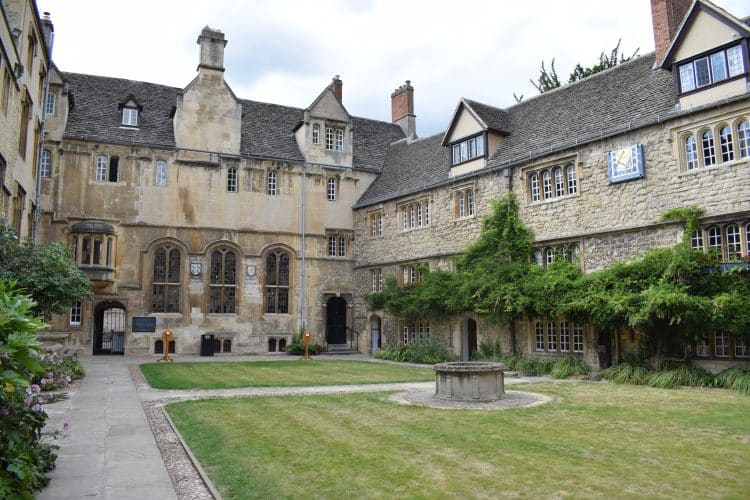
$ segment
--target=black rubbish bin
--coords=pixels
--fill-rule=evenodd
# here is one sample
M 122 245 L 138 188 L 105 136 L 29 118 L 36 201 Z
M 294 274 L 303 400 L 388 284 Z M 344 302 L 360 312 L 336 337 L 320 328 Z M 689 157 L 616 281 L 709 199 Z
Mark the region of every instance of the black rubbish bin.
M 202 334 L 201 337 L 201 345 L 200 356 L 214 356 L 214 334 Z

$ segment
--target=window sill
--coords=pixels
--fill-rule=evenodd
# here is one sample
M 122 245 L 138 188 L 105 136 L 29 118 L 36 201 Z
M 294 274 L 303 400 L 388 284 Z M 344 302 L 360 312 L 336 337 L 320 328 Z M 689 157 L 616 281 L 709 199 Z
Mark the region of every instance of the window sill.
M 400 231 L 399 232 L 400 234 L 409 233 L 415 231 L 422 230 L 426 229 L 430 227 L 429 225 L 425 225 L 423 226 L 405 229 L 403 229 Z
M 684 164 L 682 164 L 682 170 L 678 173 L 678 177 L 693 175 L 695 175 L 701 172 L 711 172 L 718 169 L 725 168 L 733 168 L 739 166 L 745 166 L 750 164 L 750 157 L 743 157 L 745 158 L 735 159 L 728 162 L 718 162 L 709 166 L 701 166 L 688 170 Z
M 153 317 L 172 318 L 181 318 L 184 314 L 180 312 L 151 312 L 150 311 L 149 316 Z
M 535 201 L 529 202 L 527 206 L 539 206 L 556 202 L 577 198 L 579 196 L 579 192 L 574 194 L 572 194 L 556 197 Z
M 237 317 L 239 316 L 238 313 L 208 313 L 208 316 L 217 317 Z
M 472 220 L 476 218 L 476 214 L 470 214 L 472 215 L 462 216 L 457 216 L 454 218 L 454 222 L 464 221 L 468 220 Z

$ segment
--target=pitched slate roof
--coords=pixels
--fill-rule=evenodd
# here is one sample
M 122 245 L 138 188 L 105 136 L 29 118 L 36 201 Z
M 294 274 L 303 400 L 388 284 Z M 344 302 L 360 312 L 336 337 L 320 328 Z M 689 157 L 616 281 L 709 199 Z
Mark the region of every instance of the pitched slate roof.
M 651 53 L 571 84 L 523 101 L 508 109 L 510 134 L 490 159 L 487 166 L 491 167 L 506 163 L 513 163 L 546 150 L 559 149 L 566 144 L 571 148 L 577 143 L 586 142 L 618 129 L 625 130 L 643 125 L 651 118 L 657 115 L 667 115 L 674 112 L 677 99 L 671 72 L 652 69 L 655 55 Z
M 406 195 L 434 185 L 447 179 L 450 168 L 448 162 L 447 149 L 442 146 L 443 132 L 432 136 L 416 140 L 410 143 L 404 140 L 392 144 L 386 158 L 382 172 L 378 177 L 368 188 L 354 207 L 360 207 Z
M 102 142 L 130 143 L 144 145 L 174 146 L 173 126 L 169 115 L 172 108 L 176 103 L 176 95 L 179 89 L 160 85 L 130 80 L 62 72 L 62 76 L 73 93 L 75 106 L 70 109 L 65 132 L 66 137 Z M 122 128 L 119 106 L 131 95 L 135 96 L 143 108 L 138 129 Z
M 664 119 L 677 113 L 675 106 L 677 100 L 671 72 L 663 70 L 652 70 L 655 54 L 651 53 L 596 74 L 577 82 L 531 98 L 506 109 L 501 109 L 464 99 L 489 127 L 508 132 L 498 150 L 492 153 L 486 169 L 480 170 L 478 174 L 492 168 L 525 162 L 531 158 L 596 140 L 605 135 L 649 124 L 660 116 Z M 381 175 L 362 196 L 356 206 L 361 207 L 450 182 L 448 151 L 435 137 L 443 137 L 439 135 L 409 144 L 403 143 L 388 156 Z
M 70 110 L 65 132 L 65 137 L 98 142 L 123 143 L 147 146 L 176 147 L 170 114 L 177 101 L 177 95 L 183 89 L 138 81 L 73 73 L 62 73 L 74 97 L 74 105 Z M 241 99 L 242 109 L 241 142 L 240 151 L 242 155 L 266 157 L 289 161 L 304 161 L 303 157 L 297 145 L 293 130 L 304 117 L 304 111 L 298 108 Z M 401 139 L 405 136 L 399 125 L 361 118 L 353 117 L 354 148 L 353 167 L 380 170 L 391 142 Z M 118 106 L 132 96 L 143 108 L 138 129 L 132 129 L 120 126 L 121 118 Z
M 508 122 L 509 118 L 507 112 L 499 108 L 465 98 L 463 100 L 471 108 L 490 130 L 506 133 L 508 132 Z

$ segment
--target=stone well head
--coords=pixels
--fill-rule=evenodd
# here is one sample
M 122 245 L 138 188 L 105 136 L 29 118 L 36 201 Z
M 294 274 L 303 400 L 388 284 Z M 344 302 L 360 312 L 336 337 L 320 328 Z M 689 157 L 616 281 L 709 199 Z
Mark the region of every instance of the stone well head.
M 491 402 L 502 398 L 505 393 L 504 388 L 504 373 L 505 367 L 503 363 L 481 362 L 452 362 L 436 364 L 434 368 L 436 374 L 436 397 L 448 400 L 474 402 Z

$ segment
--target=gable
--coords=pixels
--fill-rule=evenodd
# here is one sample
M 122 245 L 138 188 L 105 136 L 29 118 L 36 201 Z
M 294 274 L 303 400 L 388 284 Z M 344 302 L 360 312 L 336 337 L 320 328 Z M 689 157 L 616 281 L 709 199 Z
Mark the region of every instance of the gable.
M 332 90 L 328 87 L 309 108 L 309 115 L 312 117 L 327 119 L 343 122 L 348 122 L 350 117 L 347 111 L 334 95 Z
M 684 27 L 686 28 L 681 37 L 672 58 L 675 61 L 685 60 L 715 48 L 737 40 L 738 34 L 736 28 L 728 23 L 724 20 L 703 10 L 699 10 L 697 14 L 690 25 Z
M 484 131 L 484 125 L 468 110 L 466 106 L 461 105 L 458 110 L 444 139 L 443 144 L 448 144 L 469 136 L 477 134 Z

